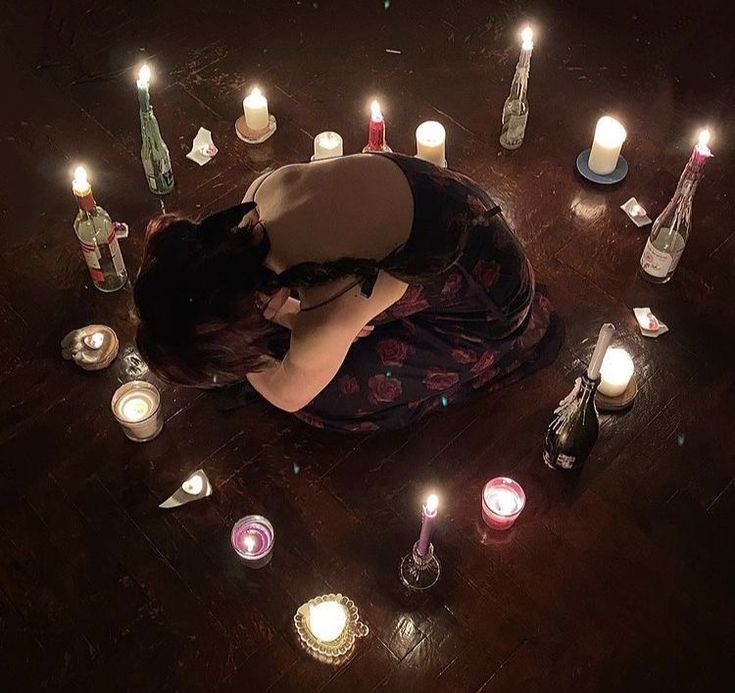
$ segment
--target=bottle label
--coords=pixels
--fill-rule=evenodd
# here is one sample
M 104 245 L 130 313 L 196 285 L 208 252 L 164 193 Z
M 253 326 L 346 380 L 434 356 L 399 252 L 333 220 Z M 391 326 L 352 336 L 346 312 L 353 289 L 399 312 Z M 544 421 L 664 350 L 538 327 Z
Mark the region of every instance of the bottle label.
M 114 227 L 113 230 L 109 237 L 107 242 L 109 246 L 112 260 L 115 271 L 119 276 L 125 271 L 125 267 Z
M 100 260 L 100 253 L 97 244 L 90 244 L 80 241 L 80 243 L 83 255 L 91 276 L 94 282 L 100 283 L 104 282 L 104 274 L 101 269 Z
M 173 175 L 171 166 L 170 161 L 166 160 L 164 163 L 165 167 L 161 174 L 164 182 L 167 187 L 173 186 Z
M 572 456 L 564 454 L 559 454 L 556 459 L 558 466 L 567 469 L 572 469 L 574 465 L 576 458 Z
M 515 142 L 523 139 L 524 137 L 528 116 L 528 110 L 524 114 L 520 115 L 511 114 L 507 115 L 503 124 L 503 128 L 505 133 L 505 139 L 510 142 Z
M 669 253 L 656 249 L 652 244 L 649 237 L 640 261 L 642 269 L 651 276 L 659 278 L 665 278 L 673 269 L 678 261 L 678 256 L 676 259 Z

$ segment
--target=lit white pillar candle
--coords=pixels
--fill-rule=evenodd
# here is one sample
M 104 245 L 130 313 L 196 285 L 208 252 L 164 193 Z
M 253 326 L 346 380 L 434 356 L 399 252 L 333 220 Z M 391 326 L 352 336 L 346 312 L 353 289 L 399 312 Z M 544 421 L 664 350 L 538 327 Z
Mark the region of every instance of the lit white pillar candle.
M 601 380 L 598 389 L 601 394 L 610 397 L 617 397 L 623 394 L 627 388 L 634 372 L 634 365 L 632 359 L 626 350 L 621 348 L 608 348 L 602 363 L 600 374 Z
M 333 600 L 328 600 L 315 605 L 309 604 L 309 629 L 316 638 L 323 642 L 332 642 L 338 639 L 345 629 L 347 622 L 347 615 L 344 606 L 338 602 Z
M 343 152 L 343 139 L 338 133 L 331 131 L 325 131 L 317 135 L 314 140 L 314 152 L 313 159 L 317 160 L 335 157 L 342 156 Z
M 604 116 L 598 120 L 590 153 L 588 165 L 590 170 L 599 175 L 607 175 L 613 172 L 616 168 L 622 146 L 627 136 L 626 130 L 620 122 L 609 116 Z
M 256 131 L 265 130 L 269 125 L 269 115 L 267 99 L 263 95 L 257 87 L 252 89 L 251 93 L 243 99 L 243 108 L 247 125 L 250 130 Z
M 417 157 L 423 159 L 441 167 L 446 167 L 445 149 L 446 131 L 441 123 L 434 121 L 427 121 L 420 124 L 416 130 L 416 135 Z

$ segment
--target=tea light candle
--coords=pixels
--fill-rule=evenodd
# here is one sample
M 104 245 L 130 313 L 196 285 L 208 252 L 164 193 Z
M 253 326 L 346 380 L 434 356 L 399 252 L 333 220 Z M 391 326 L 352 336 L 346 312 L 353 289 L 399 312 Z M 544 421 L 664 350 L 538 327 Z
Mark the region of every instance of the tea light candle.
M 636 217 L 642 217 L 646 215 L 646 210 L 640 205 L 636 203 L 630 208 L 630 212 L 631 216 Z
M 87 348 L 94 350 L 98 350 L 102 347 L 104 340 L 104 335 L 100 332 L 95 332 L 91 334 L 84 337 L 82 341 Z
M 249 568 L 261 568 L 270 562 L 275 541 L 275 536 L 273 526 L 265 517 L 258 515 L 249 515 L 238 520 L 233 527 L 231 534 L 231 543 L 236 552 L 244 561 Z
M 338 639 L 343 633 L 347 623 L 347 614 L 343 605 L 333 599 L 316 604 L 309 604 L 309 629 L 316 638 L 323 642 L 332 642 Z
M 204 480 L 200 474 L 193 474 L 191 477 L 184 481 L 181 488 L 185 492 L 190 495 L 199 495 L 204 487 Z
M 128 438 L 137 442 L 142 442 L 150 440 L 159 434 L 163 425 L 163 419 L 160 404 L 160 393 L 154 385 L 144 381 L 133 381 L 123 385 L 115 391 L 111 403 L 113 414 Z
M 314 151 L 313 160 L 317 160 L 335 157 L 342 156 L 343 152 L 343 139 L 338 133 L 331 131 L 325 131 L 317 135 L 314 140 Z
M 608 348 L 604 357 L 601 368 L 601 381 L 598 388 L 600 393 L 609 397 L 617 397 L 621 395 L 625 392 L 634 373 L 634 365 L 632 359 L 626 350 L 621 348 Z
M 485 522 L 490 528 L 505 530 L 511 527 L 525 506 L 525 493 L 518 483 L 508 477 L 497 477 L 487 482 L 482 493 L 482 515 Z
M 438 498 L 435 494 L 431 494 L 428 498 L 422 509 L 422 524 L 417 548 L 417 552 L 420 556 L 424 556 L 428 553 L 432 530 L 438 513 Z
M 251 93 L 243 100 L 243 106 L 247 127 L 254 131 L 258 131 L 267 129 L 269 125 L 269 115 L 267 99 L 263 95 L 257 87 L 252 89 Z
M 627 136 L 626 130 L 620 122 L 609 116 L 604 116 L 598 120 L 596 127 L 588 164 L 590 170 L 599 175 L 607 175 L 613 172 L 616 168 L 622 146 Z
M 417 157 L 423 159 L 441 167 L 446 167 L 445 148 L 446 133 L 445 129 L 441 123 L 434 121 L 427 121 L 420 124 L 416 130 Z

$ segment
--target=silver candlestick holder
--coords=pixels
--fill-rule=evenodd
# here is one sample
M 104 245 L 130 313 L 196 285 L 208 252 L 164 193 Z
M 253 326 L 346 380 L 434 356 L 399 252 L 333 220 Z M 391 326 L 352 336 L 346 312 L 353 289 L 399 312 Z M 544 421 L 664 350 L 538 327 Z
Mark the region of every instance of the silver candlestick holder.
M 425 555 L 419 554 L 418 549 L 419 541 L 413 545 L 412 552 L 404 556 L 401 561 L 399 571 L 400 578 L 403 585 L 412 590 L 419 591 L 427 590 L 436 584 L 441 572 L 441 565 L 434 553 L 433 544 L 429 543 L 428 549 Z

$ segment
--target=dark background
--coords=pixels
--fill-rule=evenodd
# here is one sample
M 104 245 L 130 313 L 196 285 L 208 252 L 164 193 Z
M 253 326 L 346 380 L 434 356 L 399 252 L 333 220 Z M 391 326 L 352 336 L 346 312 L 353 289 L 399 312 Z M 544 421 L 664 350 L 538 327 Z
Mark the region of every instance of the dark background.
M 732 366 L 735 234 L 733 193 L 734 89 L 731 9 L 723 2 L 372 2 L 7 2 L 0 2 L 0 138 L 0 458 L 3 484 L 0 516 L 0 683 L 4 689 L 330 691 L 700 690 L 732 686 L 734 468 L 735 370 Z M 505 392 L 450 409 L 406 431 L 340 437 L 310 428 L 260 401 L 223 415 L 211 395 L 161 386 L 167 421 L 162 435 L 144 446 L 126 441 L 109 412 L 109 397 L 125 375 L 121 359 L 103 373 L 85 374 L 61 359 L 58 343 L 66 331 L 93 321 L 110 324 L 129 348 L 133 333 L 130 288 L 106 296 L 91 287 L 72 228 L 71 170 L 85 162 L 99 203 L 132 228 L 121 247 L 131 276 L 139 268 L 144 222 L 161 209 L 146 187 L 140 163 L 135 71 L 144 58 L 153 67 L 152 100 L 175 167 L 176 192 L 165 199 L 167 208 L 197 215 L 237 202 L 258 171 L 309 157 L 316 132 L 334 128 L 345 137 L 345 153 L 359 151 L 366 141 L 369 100 L 381 97 L 393 149 L 413 154 L 415 126 L 429 118 L 447 126 L 449 165 L 475 177 L 499 200 L 567 325 L 567 340 L 557 364 Z M 599 325 L 610 319 L 636 362 L 640 394 L 631 412 L 603 416 L 600 440 L 581 475 L 556 474 L 543 466 L 539 450 L 550 412 L 588 360 Z M 633 195 L 655 216 L 667 202 L 702 125 L 711 125 L 714 154 L 695 200 L 692 237 L 672 283 L 652 287 L 635 276 L 648 229 L 636 229 L 617 207 Z M 333 590 L 353 597 L 371 630 L 347 665 L 334 669 L 309 659 L 296 645 L 291 617 L 304 600 Z M 400 590 L 396 567 L 417 536 L 421 500 L 435 488 L 442 502 L 435 544 L 443 565 L 442 580 L 425 600 L 412 601 Z M 587 185 L 574 171 L 574 158 L 591 143 L 595 120 L 609 111 L 626 124 L 629 176 L 612 190 Z M 499 148 L 500 115 L 518 53 L 518 31 L 527 19 L 537 28 L 529 91 L 530 116 L 525 145 L 513 154 Z M 240 566 L 228 543 L 234 520 L 251 512 L 267 513 L 278 533 L 273 563 L 257 573 Z M 503 473 L 523 484 L 529 503 L 512 532 L 492 533 L 480 521 L 479 495 L 484 481 Z M 241 100 L 254 83 L 265 91 L 279 130 L 267 144 L 249 148 L 233 134 Z M 212 498 L 166 514 L 156 507 L 193 469 L 204 467 L 216 489 Z M 202 169 L 184 157 L 200 124 L 211 129 L 221 153 Z M 672 331 L 656 341 L 641 338 L 631 311 L 649 305 Z

